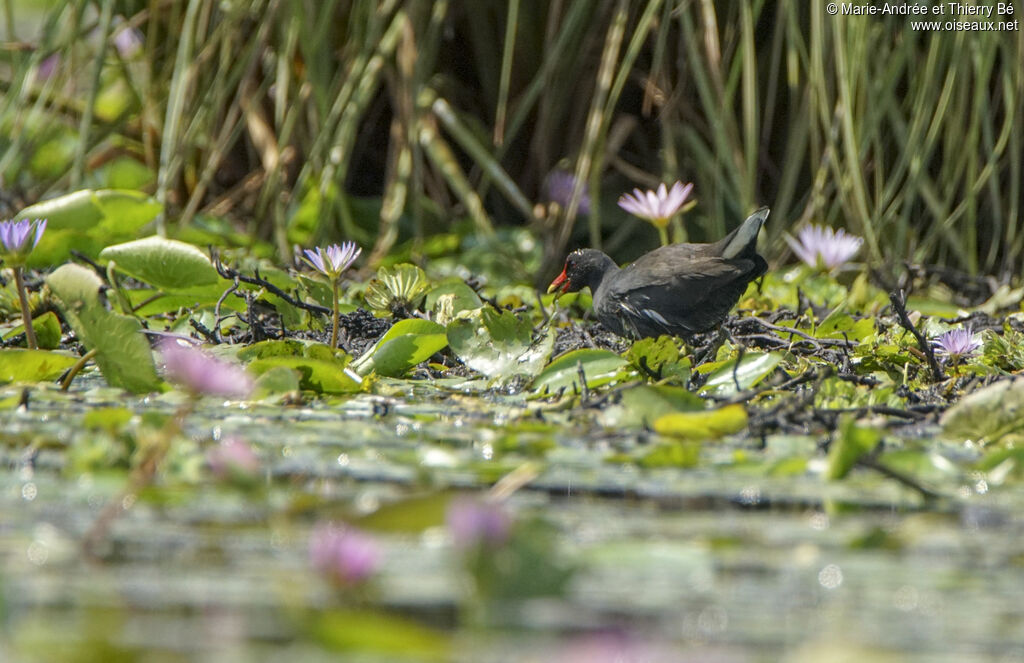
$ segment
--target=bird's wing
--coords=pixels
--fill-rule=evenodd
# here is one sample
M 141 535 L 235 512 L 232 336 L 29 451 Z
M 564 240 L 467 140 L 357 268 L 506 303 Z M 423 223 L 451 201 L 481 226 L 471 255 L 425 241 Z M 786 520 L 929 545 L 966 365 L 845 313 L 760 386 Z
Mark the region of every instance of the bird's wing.
M 642 270 L 634 267 L 643 264 L 639 261 L 629 266 L 604 295 L 603 307 L 622 307 L 634 315 L 641 316 L 666 329 L 676 326 L 691 329 L 704 327 L 704 319 L 717 317 L 719 309 L 729 310 L 748 282 L 744 277 L 756 271 L 757 266 L 753 260 L 739 259 L 728 260 L 716 257 L 691 257 L 685 272 L 680 273 L 678 263 L 672 264 L 662 261 L 651 261 L 644 265 Z M 707 309 L 705 314 L 700 313 L 700 309 Z

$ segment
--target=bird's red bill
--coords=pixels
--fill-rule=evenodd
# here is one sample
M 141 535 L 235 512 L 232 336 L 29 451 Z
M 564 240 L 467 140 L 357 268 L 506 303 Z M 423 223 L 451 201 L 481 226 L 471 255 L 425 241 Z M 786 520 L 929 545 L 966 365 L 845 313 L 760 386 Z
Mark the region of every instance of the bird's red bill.
M 557 291 L 556 299 L 567 291 L 569 287 L 569 280 L 566 274 L 565 267 L 559 276 L 548 286 L 547 293 L 549 294 Z

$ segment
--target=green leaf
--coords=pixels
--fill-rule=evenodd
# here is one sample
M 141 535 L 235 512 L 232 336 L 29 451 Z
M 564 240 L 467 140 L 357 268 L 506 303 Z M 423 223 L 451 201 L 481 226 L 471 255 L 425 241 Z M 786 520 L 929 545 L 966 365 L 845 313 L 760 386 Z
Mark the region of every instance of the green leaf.
M 314 636 L 319 643 L 328 649 L 404 657 L 418 661 L 439 661 L 448 660 L 449 640 L 442 634 L 393 614 L 381 614 L 367 611 L 339 610 L 318 613 L 308 622 Z
M 961 442 L 969 440 L 979 444 L 994 443 L 1011 436 L 1019 438 L 1024 430 L 1024 380 L 1003 380 L 974 391 L 944 413 L 940 420 L 945 436 L 954 441 Z
M 828 456 L 825 477 L 831 480 L 837 480 L 845 477 L 860 458 L 873 451 L 881 440 L 883 434 L 877 429 L 858 426 L 854 417 L 844 417 L 839 426 L 839 436 L 831 442 Z
M 299 391 L 301 387 L 301 372 L 293 368 L 285 366 L 271 366 L 255 380 L 254 391 L 257 399 L 279 394 L 287 394 Z
M 443 526 L 448 507 L 452 499 L 452 494 L 447 492 L 436 492 L 407 498 L 386 504 L 366 515 L 355 520 L 354 524 L 361 528 L 380 532 L 413 534 L 421 532 L 429 528 Z
M 650 468 L 671 467 L 684 468 L 696 467 L 699 461 L 701 445 L 697 441 L 675 440 L 670 440 L 656 445 L 648 451 L 637 461 L 641 467 Z
M 98 230 L 111 236 L 133 235 L 156 217 L 163 209 L 163 205 L 151 197 L 136 191 L 114 190 L 99 190 L 94 193 L 94 202 L 100 210 L 103 218 Z
M 241 348 L 237 354 L 238 360 L 247 361 L 276 357 L 306 357 L 304 344 L 300 341 L 289 339 L 287 340 L 271 340 L 263 341 Z
M 17 219 L 44 218 L 48 220 L 47 231 L 27 261 L 30 267 L 50 266 L 68 259 L 71 248 L 93 257 L 107 244 L 136 236 L 141 228 L 152 221 L 164 207 L 159 202 L 142 192 L 111 189 L 82 190 L 35 204 L 22 210 Z
M 783 358 L 781 354 L 772 352 L 770 353 L 748 353 L 744 354 L 738 366 L 735 359 L 724 362 L 717 362 L 712 365 L 710 376 L 700 392 L 702 396 L 712 395 L 721 396 L 728 396 L 737 393 L 736 381 L 742 391 L 756 385 L 773 371 L 781 362 Z M 700 367 L 706 370 L 707 365 Z
M 78 361 L 77 357 L 44 350 L 31 350 L 15 348 L 0 349 L 0 383 L 4 384 L 12 382 L 33 382 L 54 380 Z
M 657 419 L 654 423 L 654 430 L 660 434 L 690 439 L 717 439 L 729 434 L 738 433 L 746 427 L 748 418 L 745 408 L 738 404 L 732 404 L 713 410 L 708 410 L 697 412 L 683 412 L 667 414 Z
M 99 253 L 101 259 L 114 261 L 119 269 L 140 280 L 162 289 L 174 290 L 216 283 L 220 277 L 206 255 L 197 248 L 189 244 L 156 236 L 146 238 L 108 247 Z
M 373 371 L 379 375 L 391 377 L 399 377 L 412 367 L 424 361 L 447 346 L 448 342 L 445 328 L 434 322 L 416 318 L 398 321 L 374 346 L 352 364 L 352 368 L 360 375 L 366 375 Z
M 435 287 L 427 294 L 424 307 L 427 311 L 434 311 L 440 298 L 445 295 L 451 295 L 453 314 L 461 311 L 478 309 L 482 306 L 482 302 L 476 292 L 462 280 L 453 280 L 441 283 Z
M 86 429 L 103 430 L 111 434 L 115 434 L 131 421 L 134 414 L 131 409 L 120 407 L 101 407 L 89 411 L 85 414 L 82 420 L 82 424 Z
M 255 360 L 248 364 L 248 370 L 254 374 L 262 376 L 273 370 L 283 367 L 297 371 L 299 375 L 298 385 L 301 389 L 330 394 L 341 394 L 358 392 L 362 385 L 344 372 L 346 362 L 335 360 L 331 361 L 306 357 L 273 356 Z
M 989 452 L 978 461 L 976 465 L 978 469 L 987 473 L 987 478 L 990 483 L 1001 484 L 1008 480 L 1019 481 L 1024 479 L 1024 448 L 1018 447 L 1009 447 L 1007 448 L 997 448 Z
M 447 326 L 447 339 L 453 351 L 469 367 L 487 377 L 509 379 L 521 374 L 533 376 L 540 371 L 553 349 L 555 336 L 552 329 L 534 342 L 532 325 L 528 319 L 521 318 L 509 311 L 498 312 L 489 306 L 476 310 L 472 315 L 454 320 Z
M 684 384 L 690 376 L 690 363 L 689 358 L 682 356 L 675 338 L 664 335 L 656 338 L 645 338 L 635 342 L 624 355 L 638 370 L 642 375 L 646 375 L 648 371 L 656 375 L 661 379 L 670 378 L 677 383 Z
M 430 284 L 423 270 L 415 265 L 404 263 L 390 267 L 381 267 L 378 271 L 377 276 L 368 284 L 364 297 L 367 305 L 374 310 L 396 313 L 402 312 L 406 313 L 418 309 Z
M 99 287 L 103 284 L 94 272 L 78 265 L 68 263 L 47 276 L 46 283 L 60 301 L 64 315 L 84 345 L 91 350 L 96 350 L 95 362 L 109 385 L 136 393 L 145 393 L 159 389 L 161 383 L 156 373 L 150 346 L 142 334 L 139 320 L 106 310 L 99 298 Z
M 621 368 L 629 364 L 624 358 L 608 350 L 587 348 L 573 351 L 565 354 L 551 362 L 534 380 L 533 387 L 534 392 L 556 392 L 562 389 L 580 390 L 579 370 L 581 365 L 584 372 L 587 386 L 592 388 L 606 384 L 615 379 Z
M 47 231 L 68 229 L 85 231 L 95 226 L 102 221 L 104 215 L 95 198 L 94 192 L 90 190 L 82 190 L 59 197 L 43 201 L 23 209 L 14 219 L 27 219 L 44 218 L 48 220 Z
M 94 271 L 74 263 L 68 263 L 57 269 L 46 277 L 46 282 L 52 291 L 68 305 L 77 310 L 84 306 L 100 305 L 100 293 L 105 284 Z
M 51 311 L 47 312 L 34 318 L 31 323 L 37 339 L 37 344 L 40 349 L 50 350 L 59 348 L 62 336 L 60 322 L 56 315 Z M 15 327 L 5 335 L 9 339 L 23 333 L 25 329 L 24 323 Z
M 603 425 L 609 427 L 637 428 L 650 426 L 657 420 L 666 415 L 680 412 L 704 410 L 705 401 L 689 391 L 678 386 L 641 384 L 618 391 L 618 402 L 614 401 L 599 413 L 600 420 Z

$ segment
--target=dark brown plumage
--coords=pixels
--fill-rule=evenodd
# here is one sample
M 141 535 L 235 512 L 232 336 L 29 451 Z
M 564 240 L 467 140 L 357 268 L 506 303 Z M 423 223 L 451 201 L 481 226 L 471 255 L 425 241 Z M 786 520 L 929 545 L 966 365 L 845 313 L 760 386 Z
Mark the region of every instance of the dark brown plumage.
M 593 308 L 602 325 L 620 335 L 641 338 L 665 334 L 688 337 L 697 332 L 706 331 L 721 323 L 750 283 L 765 273 L 768 263 L 755 251 L 758 234 L 770 211 L 765 206 L 747 218 L 742 224 L 723 239 L 711 244 L 681 243 L 658 248 L 620 269 L 610 257 L 596 249 L 580 249 L 568 255 L 563 271 L 550 285 L 548 292 L 574 292 L 588 286 L 593 294 Z

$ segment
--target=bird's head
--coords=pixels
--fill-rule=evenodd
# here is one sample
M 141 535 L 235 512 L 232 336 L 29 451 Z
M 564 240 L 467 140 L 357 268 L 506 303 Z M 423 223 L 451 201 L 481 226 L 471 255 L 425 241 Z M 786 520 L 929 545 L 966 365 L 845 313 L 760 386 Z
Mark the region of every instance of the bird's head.
M 567 292 L 576 292 L 585 287 L 590 287 L 592 292 L 596 289 L 604 275 L 611 269 L 617 269 L 617 265 L 606 255 L 600 251 L 593 249 L 581 249 L 571 252 L 567 257 L 562 271 L 549 286 L 547 292 L 556 294 L 556 299 Z

